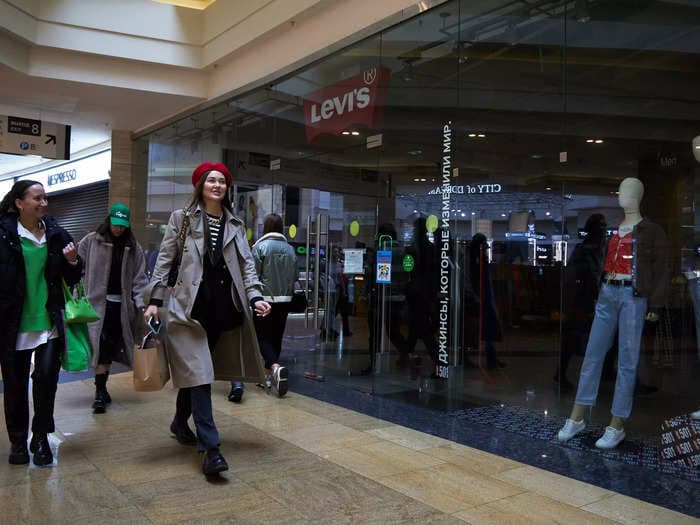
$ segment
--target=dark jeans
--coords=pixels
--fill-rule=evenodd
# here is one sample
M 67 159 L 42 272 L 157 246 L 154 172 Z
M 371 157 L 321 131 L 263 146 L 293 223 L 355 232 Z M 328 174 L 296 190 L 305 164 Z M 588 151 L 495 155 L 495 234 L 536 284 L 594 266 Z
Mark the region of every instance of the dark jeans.
M 277 363 L 281 353 L 283 336 L 288 315 L 285 307 L 278 304 L 273 304 L 270 313 L 265 317 L 254 316 L 254 322 L 258 341 L 265 368 L 270 369 L 273 363 Z
M 206 384 L 179 389 L 177 398 L 175 419 L 177 423 L 182 425 L 186 424 L 191 415 L 194 421 L 197 435 L 197 447 L 199 451 L 204 451 L 219 447 L 220 439 L 213 417 L 213 413 L 211 397 L 211 384 Z M 207 333 L 209 347 L 211 351 L 215 347 L 221 332 L 209 327 L 204 326 Z
M 32 433 L 39 435 L 46 434 L 56 431 L 53 417 L 56 392 L 60 368 L 60 358 L 64 345 L 62 337 L 51 340 L 33 350 L 13 351 L 8 352 L 0 364 L 2 371 L 4 390 L 4 406 L 7 431 L 11 442 L 26 440 L 28 433 L 29 417 L 28 385 L 32 351 L 34 354 L 34 370 L 32 374 L 32 391 L 34 407 L 34 416 L 32 422 Z

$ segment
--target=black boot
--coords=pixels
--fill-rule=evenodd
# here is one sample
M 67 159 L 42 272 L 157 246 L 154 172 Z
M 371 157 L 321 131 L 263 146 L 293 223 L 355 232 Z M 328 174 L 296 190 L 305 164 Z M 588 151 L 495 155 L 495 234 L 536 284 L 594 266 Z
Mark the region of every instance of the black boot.
M 92 406 L 94 413 L 101 414 L 106 412 L 107 399 L 109 396 L 106 389 L 107 374 L 96 374 L 94 383 L 96 387 L 95 398 Z
M 53 463 L 53 457 L 46 434 L 39 434 L 35 433 L 32 437 L 30 444 L 30 451 L 34 454 L 33 461 L 36 466 L 45 466 Z
M 105 377 L 105 385 L 103 395 L 103 397 L 106 403 L 109 404 L 112 402 L 111 396 L 110 395 L 106 388 L 106 384 L 108 380 L 109 375 L 109 371 L 108 371 L 104 373 Z
M 11 445 L 11 450 L 8 458 L 9 464 L 21 465 L 29 463 L 29 455 L 27 447 L 27 433 L 13 433 L 10 435 Z
M 203 455 L 203 473 L 207 476 L 212 476 L 229 469 L 229 466 L 217 447 L 206 451 Z

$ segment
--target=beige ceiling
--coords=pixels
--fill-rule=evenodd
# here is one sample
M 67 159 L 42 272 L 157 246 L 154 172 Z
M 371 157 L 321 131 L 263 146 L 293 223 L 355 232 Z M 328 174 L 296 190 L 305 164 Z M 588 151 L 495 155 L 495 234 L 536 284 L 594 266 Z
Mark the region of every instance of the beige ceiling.
M 32 77 L 0 65 L 0 114 L 10 114 L 72 125 L 71 152 L 73 153 L 110 139 L 112 129 L 133 130 L 177 113 L 203 100 L 199 98 L 88 84 L 61 80 Z M 19 157 L 14 155 L 0 154 L 0 179 L 4 173 L 28 167 L 46 161 L 38 157 Z
M 214 0 L 153 0 L 155 2 L 189 8 L 202 10 L 207 8 L 210 5 L 216 1 Z

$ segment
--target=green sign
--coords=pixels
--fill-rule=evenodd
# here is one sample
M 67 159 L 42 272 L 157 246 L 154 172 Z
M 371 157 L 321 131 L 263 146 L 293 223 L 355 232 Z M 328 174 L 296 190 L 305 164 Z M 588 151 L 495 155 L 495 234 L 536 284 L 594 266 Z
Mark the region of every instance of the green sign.
M 404 271 L 406 272 L 410 272 L 414 269 L 415 263 L 413 256 L 407 254 L 403 256 L 402 262 L 402 266 Z
M 438 226 L 438 220 L 437 216 L 433 215 L 429 215 L 426 220 L 426 229 L 428 232 L 433 233 L 437 230 Z

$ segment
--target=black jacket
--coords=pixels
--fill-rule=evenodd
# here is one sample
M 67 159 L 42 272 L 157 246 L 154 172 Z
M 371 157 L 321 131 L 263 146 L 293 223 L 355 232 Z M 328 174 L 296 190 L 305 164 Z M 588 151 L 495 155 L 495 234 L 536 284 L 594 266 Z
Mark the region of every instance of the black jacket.
M 0 332 L 0 358 L 4 357 L 6 353 L 15 350 L 16 342 L 26 290 L 25 268 L 17 226 L 18 217 L 13 214 L 0 215 L 0 317 L 4 323 Z M 81 279 L 82 267 L 82 259 L 75 265 L 69 264 L 63 255 L 62 250 L 73 239 L 52 217 L 47 215 L 43 219 L 46 230 L 48 254 L 45 272 L 45 277 L 48 284 L 48 298 L 46 306 L 53 324 L 58 328 L 61 338 L 65 335 L 63 316 L 64 300 L 61 282 L 63 278 L 70 287 Z
M 658 225 L 648 220 L 644 219 L 635 226 L 633 232 L 633 269 L 632 267 L 634 292 L 636 296 L 648 298 L 648 307 L 657 309 L 665 305 L 667 285 L 669 277 L 668 251 L 669 247 L 663 229 Z

